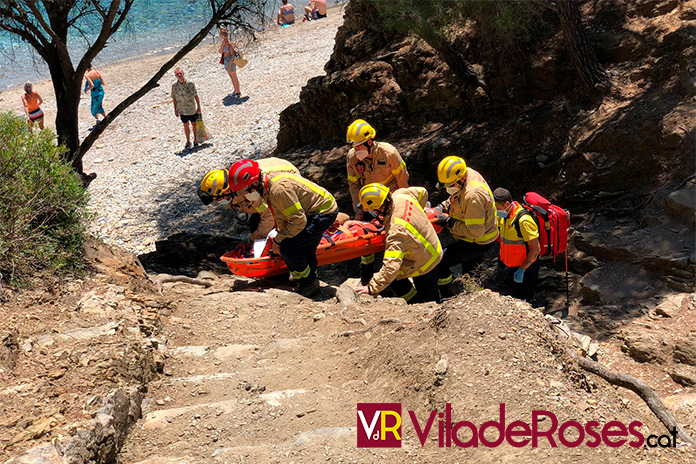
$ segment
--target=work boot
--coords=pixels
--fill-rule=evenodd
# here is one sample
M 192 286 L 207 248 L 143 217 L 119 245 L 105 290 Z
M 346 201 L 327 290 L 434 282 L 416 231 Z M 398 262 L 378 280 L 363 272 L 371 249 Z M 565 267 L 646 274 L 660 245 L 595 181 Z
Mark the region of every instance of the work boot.
M 441 299 L 444 299 L 453 297 L 462 292 L 461 286 L 459 281 L 455 280 L 445 285 L 440 285 L 438 286 L 440 293 Z
M 320 280 L 316 279 L 311 283 L 298 289 L 298 293 L 308 298 L 312 298 L 321 294 L 321 290 L 319 281 Z

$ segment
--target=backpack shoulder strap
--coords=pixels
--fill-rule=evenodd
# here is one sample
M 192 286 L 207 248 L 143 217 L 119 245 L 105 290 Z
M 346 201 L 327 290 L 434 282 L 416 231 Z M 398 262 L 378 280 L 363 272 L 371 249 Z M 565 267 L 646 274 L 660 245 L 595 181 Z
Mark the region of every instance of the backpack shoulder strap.
M 535 216 L 533 212 L 525 208 L 516 216 L 517 217 L 513 220 L 512 224 L 515 228 L 517 234 L 519 238 L 523 238 L 523 236 L 521 232 L 520 222 L 521 218 L 528 215 L 532 217 L 535 221 L 536 223 L 536 219 Z

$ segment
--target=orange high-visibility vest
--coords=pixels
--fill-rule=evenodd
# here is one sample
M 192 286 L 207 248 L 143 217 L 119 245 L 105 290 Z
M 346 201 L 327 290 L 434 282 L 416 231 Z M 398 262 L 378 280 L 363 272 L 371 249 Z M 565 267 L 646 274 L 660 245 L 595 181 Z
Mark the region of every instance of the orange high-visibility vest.
M 527 247 L 524 239 L 517 234 L 517 231 L 513 224 L 518 215 L 525 209 L 515 202 L 512 214 L 506 218 L 499 218 L 500 242 L 500 259 L 507 267 L 518 267 L 522 265 L 527 256 Z

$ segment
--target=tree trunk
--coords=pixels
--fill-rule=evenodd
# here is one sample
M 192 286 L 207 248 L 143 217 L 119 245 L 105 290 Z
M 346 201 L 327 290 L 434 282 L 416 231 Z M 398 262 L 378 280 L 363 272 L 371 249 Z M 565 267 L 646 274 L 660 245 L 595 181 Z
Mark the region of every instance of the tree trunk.
M 80 145 L 79 132 L 79 120 L 78 113 L 80 98 L 80 88 L 78 83 L 77 85 L 70 79 L 64 75 L 62 68 L 58 63 L 54 65 L 49 65 L 51 76 L 56 98 L 57 113 L 55 122 L 59 145 L 64 145 L 68 150 L 64 155 L 65 159 L 72 162 L 73 169 L 81 175 L 83 174 L 81 157 L 75 159 L 75 155 Z
M 607 76 L 598 61 L 595 53 L 589 42 L 584 30 L 579 9 L 576 1 L 572 0 L 556 0 L 557 12 L 560 17 L 564 40 L 565 45 L 573 65 L 579 74 L 586 88 L 604 93 L 609 87 L 609 81 Z

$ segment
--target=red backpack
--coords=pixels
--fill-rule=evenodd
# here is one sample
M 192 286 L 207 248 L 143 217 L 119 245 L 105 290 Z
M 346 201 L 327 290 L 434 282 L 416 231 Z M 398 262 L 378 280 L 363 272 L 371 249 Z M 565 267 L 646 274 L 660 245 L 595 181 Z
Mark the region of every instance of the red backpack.
M 554 205 L 547 199 L 535 192 L 529 192 L 524 195 L 522 207 L 526 209 L 518 215 L 513 222 L 519 237 L 522 237 L 519 222 L 520 218 L 526 215 L 532 216 L 539 227 L 540 256 L 548 256 L 555 257 L 567 250 L 567 245 L 568 231 L 570 224 L 570 212 L 558 206 Z

